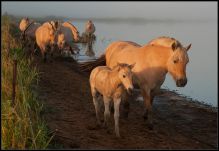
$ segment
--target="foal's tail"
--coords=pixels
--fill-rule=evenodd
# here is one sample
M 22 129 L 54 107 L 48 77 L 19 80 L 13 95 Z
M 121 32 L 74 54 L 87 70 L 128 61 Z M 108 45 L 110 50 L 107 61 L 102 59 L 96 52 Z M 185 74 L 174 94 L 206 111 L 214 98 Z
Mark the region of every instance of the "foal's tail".
M 105 54 L 104 54 L 102 55 L 98 58 L 98 59 L 94 61 L 90 61 L 82 63 L 78 65 L 80 70 L 83 72 L 91 72 L 92 70 L 93 69 L 98 66 L 102 66 L 106 65 L 106 63 Z

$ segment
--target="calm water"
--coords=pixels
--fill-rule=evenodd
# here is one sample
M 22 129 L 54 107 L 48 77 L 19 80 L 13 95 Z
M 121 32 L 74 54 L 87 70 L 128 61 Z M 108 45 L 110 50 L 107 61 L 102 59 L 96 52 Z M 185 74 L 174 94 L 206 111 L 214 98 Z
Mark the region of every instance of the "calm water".
M 154 38 L 161 36 L 168 36 L 173 37 L 180 41 L 183 45 L 187 45 L 192 42 L 192 46 L 188 53 L 190 60 L 189 64 L 187 66 L 187 74 L 188 82 L 186 86 L 182 88 L 176 87 L 175 83 L 171 76 L 167 73 L 166 79 L 161 88 L 167 88 L 171 90 L 175 90 L 179 93 L 185 96 L 192 98 L 196 100 L 201 101 L 214 106 L 217 106 L 217 99 L 218 101 L 217 92 L 217 82 L 218 84 L 217 77 L 218 72 L 217 67 L 217 49 L 218 51 L 217 42 L 217 22 L 209 20 L 210 21 L 197 21 L 189 22 L 189 21 L 169 23 L 165 22 L 147 23 L 148 22 L 143 23 L 111 22 L 94 22 L 96 28 L 96 32 L 97 40 L 94 46 L 94 50 L 97 56 L 101 55 L 109 44 L 114 41 L 119 40 L 133 41 L 142 45 L 146 44 L 148 42 Z M 85 22 L 79 22 L 76 21 L 73 23 L 79 30 L 81 34 L 84 30 Z M 82 53 L 85 51 L 82 49 Z

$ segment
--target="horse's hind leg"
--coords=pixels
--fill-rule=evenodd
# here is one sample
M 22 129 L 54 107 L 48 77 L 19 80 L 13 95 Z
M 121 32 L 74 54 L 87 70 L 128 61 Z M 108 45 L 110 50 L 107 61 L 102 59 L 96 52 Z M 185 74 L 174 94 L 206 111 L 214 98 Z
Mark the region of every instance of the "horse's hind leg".
M 149 129 L 153 129 L 152 116 L 152 101 L 153 97 L 149 96 L 151 95 L 146 92 L 144 90 L 142 93 L 144 99 L 144 103 L 146 108 L 144 115 L 145 116 L 143 116 L 146 121 L 146 123 Z
M 124 118 L 128 118 L 128 116 L 130 108 L 130 103 L 129 103 L 131 96 L 128 96 L 130 95 L 126 92 L 124 92 L 123 95 L 122 99 L 123 101 L 124 113 L 123 114 Z
M 44 52 L 43 55 L 43 60 L 45 64 L 47 61 L 47 52 Z
M 114 110 L 115 108 L 114 115 L 115 125 L 115 129 L 116 137 L 120 137 L 119 128 L 119 110 L 121 99 L 122 98 L 116 98 L 118 99 L 114 99 Z

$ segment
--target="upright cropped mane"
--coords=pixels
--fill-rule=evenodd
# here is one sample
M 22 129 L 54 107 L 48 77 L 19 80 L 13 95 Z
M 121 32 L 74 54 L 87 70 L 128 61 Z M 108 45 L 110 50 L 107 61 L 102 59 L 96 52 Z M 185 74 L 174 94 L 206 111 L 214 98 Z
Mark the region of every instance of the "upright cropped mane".
M 182 44 L 177 40 L 175 38 L 163 36 L 161 37 L 159 37 L 150 41 L 148 44 L 153 45 L 160 45 L 166 47 L 172 47 L 172 44 L 175 43 L 175 46 L 178 47 L 182 48 Z
M 111 69 L 114 70 L 118 68 L 118 67 L 125 68 L 123 67 L 128 67 L 129 65 L 124 63 L 120 63 L 118 64 Z
M 69 27 L 76 33 L 78 33 L 78 30 L 77 29 L 71 22 L 67 21 L 66 24 L 67 22 L 70 26 Z

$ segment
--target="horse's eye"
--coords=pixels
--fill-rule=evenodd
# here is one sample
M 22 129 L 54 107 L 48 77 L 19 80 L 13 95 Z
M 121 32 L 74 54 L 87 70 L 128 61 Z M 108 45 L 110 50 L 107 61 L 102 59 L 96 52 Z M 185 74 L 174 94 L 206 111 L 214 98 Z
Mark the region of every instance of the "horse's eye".
M 174 63 L 175 64 L 180 60 L 177 59 L 173 61 Z
M 124 78 L 127 76 L 123 75 L 123 79 Z

